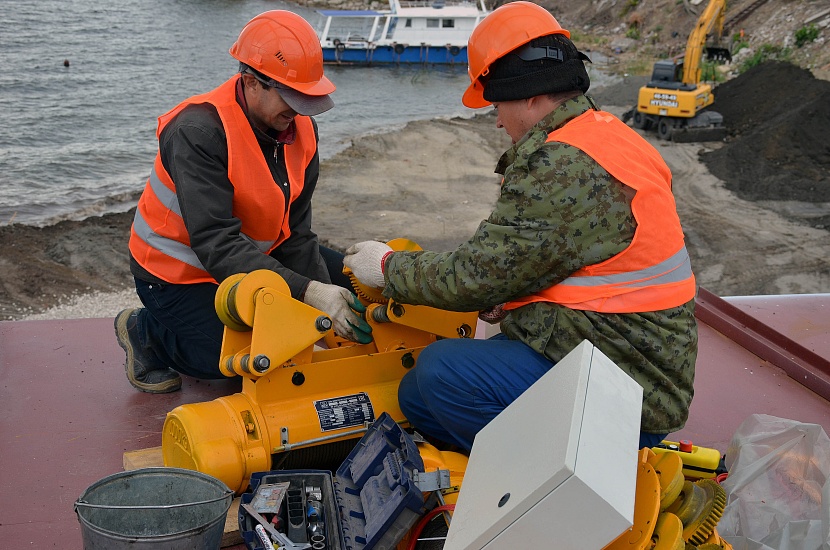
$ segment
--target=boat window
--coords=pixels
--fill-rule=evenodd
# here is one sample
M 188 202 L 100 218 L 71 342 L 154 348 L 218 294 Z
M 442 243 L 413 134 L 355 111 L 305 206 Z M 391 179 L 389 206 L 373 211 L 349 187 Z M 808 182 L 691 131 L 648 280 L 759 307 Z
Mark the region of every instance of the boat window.
M 443 20 L 442 21 L 442 27 L 445 28 L 454 28 L 454 20 L 452 19 L 445 19 Z
M 412 20 L 409 18 L 407 18 L 405 23 L 405 27 L 409 28 L 412 27 Z
M 438 28 L 439 26 L 439 20 L 437 19 L 427 19 L 426 24 L 427 22 L 427 28 Z

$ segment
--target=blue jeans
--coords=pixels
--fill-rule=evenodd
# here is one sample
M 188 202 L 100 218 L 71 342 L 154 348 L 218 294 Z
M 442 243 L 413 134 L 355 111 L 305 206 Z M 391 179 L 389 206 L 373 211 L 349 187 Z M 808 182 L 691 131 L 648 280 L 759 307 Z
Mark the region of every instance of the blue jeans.
M 472 448 L 475 435 L 504 409 L 554 366 L 552 362 L 522 342 L 508 339 L 500 334 L 486 340 L 451 339 L 440 340 L 426 347 L 419 356 L 416 367 L 404 376 L 399 386 L 398 395 L 401 410 L 413 426 L 427 435 L 468 450 Z M 641 432 L 639 447 L 656 445 L 668 434 L 647 434 Z
M 218 379 L 225 378 L 219 369 L 219 361 L 225 325 L 217 317 L 214 304 L 215 295 L 218 285 L 211 283 L 187 284 L 158 284 L 135 279 L 136 291 L 145 308 L 144 312 L 139 315 L 137 326 L 141 345 L 153 352 L 160 364 L 186 375 L 203 379 Z M 349 279 L 342 274 L 342 254 L 320 246 L 320 249 L 334 283 L 352 289 Z

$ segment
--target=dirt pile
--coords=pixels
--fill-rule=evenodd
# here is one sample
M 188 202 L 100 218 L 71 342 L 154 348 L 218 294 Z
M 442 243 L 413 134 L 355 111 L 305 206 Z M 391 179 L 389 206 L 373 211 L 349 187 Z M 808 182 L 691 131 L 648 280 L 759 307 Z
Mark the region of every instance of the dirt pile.
M 830 121 L 830 81 L 818 80 L 808 71 L 788 63 L 768 62 L 757 66 L 716 88 L 714 109 L 722 114 L 729 133 L 726 143 L 716 150 L 705 153 L 700 157 L 714 175 L 724 181 L 727 187 L 746 200 L 756 201 L 761 200 L 817 202 L 830 202 L 830 142 L 826 137 Z M 830 227 L 825 221 L 812 221 Z

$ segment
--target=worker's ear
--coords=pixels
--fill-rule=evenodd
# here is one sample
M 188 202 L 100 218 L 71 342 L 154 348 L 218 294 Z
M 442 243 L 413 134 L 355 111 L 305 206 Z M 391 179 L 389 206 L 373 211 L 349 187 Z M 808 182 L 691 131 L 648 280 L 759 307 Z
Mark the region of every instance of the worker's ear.
M 526 110 L 531 111 L 541 106 L 542 100 L 548 96 L 533 96 L 524 100 L 526 103 Z
M 243 87 L 250 89 L 252 89 L 256 87 L 258 83 L 257 79 L 252 75 L 248 73 L 243 73 L 242 76 L 243 83 Z

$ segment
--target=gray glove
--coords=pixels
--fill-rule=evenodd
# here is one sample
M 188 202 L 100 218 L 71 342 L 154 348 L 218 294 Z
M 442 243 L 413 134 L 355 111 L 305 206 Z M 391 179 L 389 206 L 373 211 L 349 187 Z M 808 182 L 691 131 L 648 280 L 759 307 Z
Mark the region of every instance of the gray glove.
M 365 241 L 353 245 L 346 250 L 343 262 L 344 266 L 348 267 L 359 281 L 370 287 L 377 288 L 383 288 L 385 285 L 385 279 L 382 267 L 382 262 L 387 253 L 393 251 L 390 247 L 384 243 L 376 241 Z
M 372 329 L 360 315 L 366 311 L 366 307 L 358 300 L 356 296 L 344 288 L 335 285 L 322 283 L 317 281 L 310 281 L 303 298 L 304 303 L 324 312 L 332 319 L 335 332 L 341 336 L 355 342 L 364 344 L 372 341 L 371 333 Z

